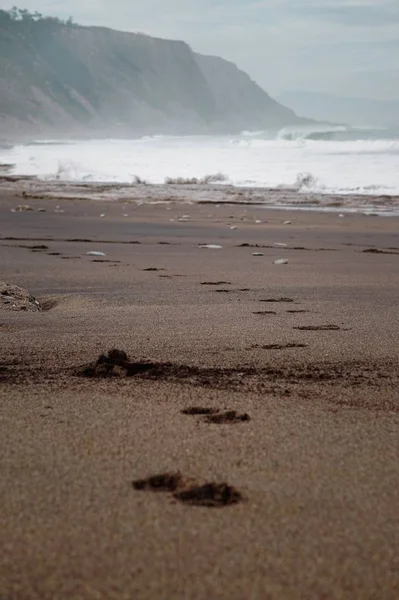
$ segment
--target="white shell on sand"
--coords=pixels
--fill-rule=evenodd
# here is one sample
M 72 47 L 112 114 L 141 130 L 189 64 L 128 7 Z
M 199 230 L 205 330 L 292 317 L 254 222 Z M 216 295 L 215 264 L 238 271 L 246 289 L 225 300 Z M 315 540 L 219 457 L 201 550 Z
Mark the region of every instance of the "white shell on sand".
M 284 221 L 283 224 L 286 225 L 290 225 L 291 223 L 291 221 Z
M 213 244 L 204 244 L 199 246 L 200 248 L 213 249 L 222 249 L 223 247 L 224 246 Z
M 98 251 L 89 251 L 88 253 L 87 251 L 87 256 L 92 256 L 101 257 L 106 256 L 106 254 L 102 252 Z
M 275 260 L 273 264 L 280 265 L 288 264 L 288 259 L 279 259 Z
M 279 247 L 285 247 L 283 248 L 287 247 L 287 244 L 285 243 L 277 243 L 277 242 L 273 244 L 274 246 Z

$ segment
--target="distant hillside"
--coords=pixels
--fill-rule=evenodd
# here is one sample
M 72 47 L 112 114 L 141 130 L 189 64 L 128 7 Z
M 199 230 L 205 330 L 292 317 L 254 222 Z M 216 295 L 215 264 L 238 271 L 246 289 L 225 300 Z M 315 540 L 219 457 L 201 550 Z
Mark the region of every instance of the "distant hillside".
M 222 59 L 195 54 L 186 43 L 152 38 L 144 35 L 120 32 L 98 27 L 83 27 L 23 11 L 0 11 L 0 125 L 3 136 L 27 132 L 50 134 L 80 134 L 128 135 L 134 133 L 188 133 L 233 132 L 245 129 L 277 128 L 302 122 L 293 111 L 282 106 L 272 99 L 244 73 L 234 65 Z
M 323 121 L 333 121 L 358 126 L 389 127 L 395 127 L 399 126 L 399 100 L 395 101 L 381 101 L 362 98 L 348 98 L 324 93 L 293 91 L 288 91 L 279 96 L 278 100 L 291 108 L 298 114 L 304 117 L 311 117 Z

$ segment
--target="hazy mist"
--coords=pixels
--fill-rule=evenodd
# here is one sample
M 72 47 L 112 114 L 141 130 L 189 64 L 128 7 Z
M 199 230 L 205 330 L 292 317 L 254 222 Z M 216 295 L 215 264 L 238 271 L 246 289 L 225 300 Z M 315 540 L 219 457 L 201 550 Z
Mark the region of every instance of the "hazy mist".
M 399 99 L 399 38 L 397 34 L 399 23 L 399 2 L 395 0 L 148 0 L 116 0 L 111 4 L 106 0 L 25 0 L 19 6 L 64 18 L 71 15 L 80 24 L 104 26 L 131 31 L 139 31 L 155 36 L 185 40 L 198 52 L 218 55 L 233 61 L 270 93 L 276 96 L 287 90 L 309 90 L 376 99 Z M 9 9 L 13 3 L 0 2 L 0 8 Z

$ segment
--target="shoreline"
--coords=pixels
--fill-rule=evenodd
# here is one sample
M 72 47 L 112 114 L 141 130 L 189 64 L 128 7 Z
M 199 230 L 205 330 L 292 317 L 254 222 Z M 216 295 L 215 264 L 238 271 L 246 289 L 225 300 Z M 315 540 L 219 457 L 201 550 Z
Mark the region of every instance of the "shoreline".
M 286 188 L 279 189 L 252 187 L 239 187 L 228 184 L 130 184 L 95 182 L 76 182 L 49 180 L 42 180 L 32 175 L 27 176 L 3 174 L 0 178 L 0 198 L 10 196 L 19 197 L 25 200 L 50 198 L 54 200 L 87 200 L 143 203 L 152 204 L 217 205 L 255 207 L 273 210 L 301 211 L 335 213 L 360 214 L 371 216 L 399 217 L 399 196 L 358 194 L 336 194 L 309 192 Z

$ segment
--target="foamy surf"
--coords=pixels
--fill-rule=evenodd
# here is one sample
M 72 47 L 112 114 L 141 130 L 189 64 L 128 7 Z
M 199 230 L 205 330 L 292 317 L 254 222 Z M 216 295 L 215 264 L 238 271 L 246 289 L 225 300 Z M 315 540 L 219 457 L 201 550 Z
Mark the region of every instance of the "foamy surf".
M 283 206 L 283 192 L 299 194 L 298 206 L 304 201 L 311 206 L 320 206 L 320 200 L 312 202 L 312 196 L 326 196 L 333 195 L 348 196 L 347 203 L 349 209 L 353 203 L 349 196 L 385 196 L 388 208 L 392 208 L 388 197 L 399 195 L 399 134 L 394 132 L 319 125 L 312 128 L 286 129 L 276 132 L 247 132 L 234 136 L 197 136 L 185 137 L 157 136 L 128 140 L 44 140 L 3 150 L 0 156 L 0 162 L 14 165 L 13 173 L 17 175 L 32 175 L 49 182 L 128 184 L 207 184 L 274 190 L 280 193 L 275 195 L 274 202 Z M 378 201 L 377 208 L 382 209 Z

